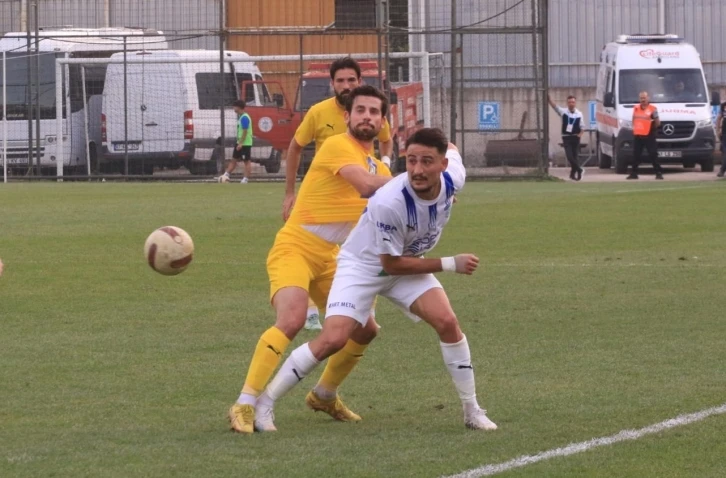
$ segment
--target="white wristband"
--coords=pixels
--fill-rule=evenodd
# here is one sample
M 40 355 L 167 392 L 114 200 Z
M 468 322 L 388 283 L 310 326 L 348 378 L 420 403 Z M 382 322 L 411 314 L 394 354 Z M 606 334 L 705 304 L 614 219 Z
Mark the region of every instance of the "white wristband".
M 381 160 L 386 166 L 390 167 L 391 163 L 391 161 L 389 157 L 387 156 L 382 156 Z
M 453 257 L 443 257 L 445 258 L 441 258 L 441 260 L 442 270 L 446 272 L 455 272 L 456 270 L 456 265 L 455 258 Z

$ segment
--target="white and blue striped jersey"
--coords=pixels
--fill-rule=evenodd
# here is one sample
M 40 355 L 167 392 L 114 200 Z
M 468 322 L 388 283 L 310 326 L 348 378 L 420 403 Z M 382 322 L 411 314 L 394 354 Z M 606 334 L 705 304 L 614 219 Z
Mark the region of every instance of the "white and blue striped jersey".
M 412 188 L 407 174 L 401 174 L 382 187 L 370 198 L 367 206 L 357 224 L 344 243 L 338 256 L 338 262 L 347 266 L 357 266 L 376 275 L 381 275 L 382 268 L 379 255 L 420 257 L 432 250 L 440 239 L 444 227 L 450 218 L 453 196 L 464 187 L 466 175 L 461 156 L 454 150 L 447 150 L 448 165 L 446 171 L 441 174 L 441 192 L 435 200 L 425 200 L 418 197 Z

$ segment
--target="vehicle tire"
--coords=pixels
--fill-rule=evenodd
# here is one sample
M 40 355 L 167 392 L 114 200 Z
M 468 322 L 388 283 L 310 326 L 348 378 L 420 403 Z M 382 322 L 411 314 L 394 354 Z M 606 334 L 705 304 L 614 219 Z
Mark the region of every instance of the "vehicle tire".
M 599 135 L 596 142 L 596 151 L 599 169 L 607 170 L 611 169 L 612 165 L 612 157 L 602 153 L 599 139 Z
M 629 163 L 625 157 L 620 157 L 616 154 L 614 154 L 614 160 L 616 167 L 616 174 L 627 174 L 628 172 Z M 613 152 L 616 153 L 616 151 Z
M 88 147 L 89 149 L 89 154 L 91 169 L 91 174 L 99 174 L 101 171 L 101 166 L 99 162 L 97 150 L 95 143 L 89 143 Z
M 274 174 L 278 173 L 280 171 L 281 163 L 281 151 L 272 148 L 270 156 L 264 164 L 265 169 L 267 173 Z
M 714 160 L 713 156 L 709 156 L 711 157 L 704 158 L 700 163 L 701 171 L 704 172 L 713 172 L 714 170 Z
M 129 160 L 128 169 L 128 175 L 141 175 L 143 172 L 141 161 L 140 159 L 136 160 Z M 122 172 L 124 167 L 122 162 Z
M 213 158 L 208 161 L 201 164 L 205 165 L 204 166 L 202 172 L 202 174 L 214 176 L 216 176 L 218 172 L 217 168 L 217 164 L 216 157 Z

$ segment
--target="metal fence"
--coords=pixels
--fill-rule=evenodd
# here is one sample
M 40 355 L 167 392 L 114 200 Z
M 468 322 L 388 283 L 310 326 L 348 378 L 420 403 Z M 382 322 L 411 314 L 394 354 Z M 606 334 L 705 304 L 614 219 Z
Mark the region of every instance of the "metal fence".
M 545 92 L 547 88 L 547 0 L 521 0 L 293 0 L 161 0 L 153 2 L 138 0 L 0 0 L 0 34 L 5 58 L 2 65 L 3 131 L 0 146 L 10 179 L 64 178 L 212 179 L 231 155 L 237 117 L 229 105 L 236 99 L 246 99 L 255 126 L 254 179 L 281 179 L 288 143 L 309 106 L 332 95 L 326 64 L 336 58 L 351 54 L 362 63 L 364 82 L 376 85 L 394 99 L 390 118 L 396 153 L 402 156 L 407 136 L 422 126 L 441 127 L 462 150 L 470 177 L 541 176 L 546 173 L 547 131 Z M 299 173 L 304 174 L 314 151 L 308 146 Z M 394 161 L 394 169 L 402 170 L 402 161 Z

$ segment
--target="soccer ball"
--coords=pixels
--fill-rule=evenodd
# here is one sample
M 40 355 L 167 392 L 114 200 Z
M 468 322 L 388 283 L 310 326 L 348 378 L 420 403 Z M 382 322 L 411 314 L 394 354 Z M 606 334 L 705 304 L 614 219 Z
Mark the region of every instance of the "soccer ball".
M 194 249 L 194 245 L 192 240 L 188 233 L 182 229 L 174 226 L 165 226 L 156 230 L 149 235 L 144 246 L 144 253 L 150 267 L 157 272 L 163 275 L 176 275 L 184 271 L 192 261 Z

